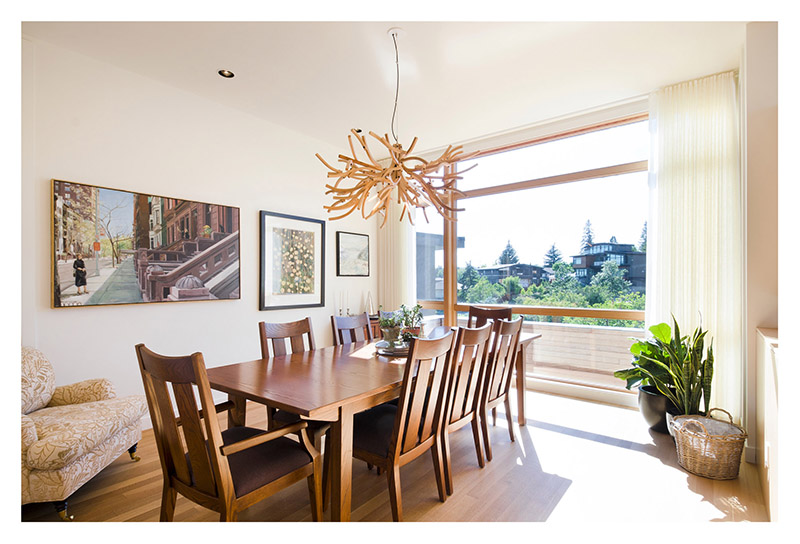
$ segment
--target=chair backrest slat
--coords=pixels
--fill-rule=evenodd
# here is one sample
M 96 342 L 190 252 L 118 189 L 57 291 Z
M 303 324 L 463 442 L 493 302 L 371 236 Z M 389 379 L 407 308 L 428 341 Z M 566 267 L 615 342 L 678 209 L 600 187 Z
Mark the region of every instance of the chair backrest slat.
M 202 491 L 209 494 L 214 494 L 216 489 L 208 451 L 206 447 L 206 440 L 195 397 L 194 388 L 191 384 L 173 383 L 173 391 L 181 420 L 181 426 L 186 444 L 195 486 Z
M 440 432 L 443 421 L 444 404 L 454 336 L 452 332 L 436 340 L 416 339 L 412 340 L 407 361 L 405 366 L 403 383 L 398 404 L 398 413 L 393 433 L 391 455 L 398 457 L 402 454 L 408 453 Z
M 315 346 L 310 318 L 307 317 L 299 321 L 284 323 L 273 323 L 259 322 L 259 334 L 262 358 L 287 355 L 286 342 L 288 338 L 292 353 L 299 353 L 307 350 L 314 350 Z
M 191 476 L 181 443 L 179 431 L 173 409 L 172 401 L 166 381 L 156 378 L 151 378 L 151 386 L 145 388 L 156 440 L 159 446 L 159 451 L 162 456 L 162 460 L 168 471 L 184 484 L 191 485 Z
M 489 319 L 496 322 L 500 320 L 510 320 L 512 316 L 512 312 L 511 308 L 487 308 L 475 306 L 470 306 L 469 311 L 467 325 L 468 328 L 479 328 L 486 324 Z
M 447 418 L 447 423 L 453 423 L 473 413 L 478 409 L 481 387 L 489 360 L 489 342 L 493 324 L 487 323 L 478 329 L 459 328 L 453 353 L 452 367 L 448 399 Z
M 340 345 L 347 344 L 359 341 L 372 341 L 374 338 L 368 313 L 364 312 L 365 313 L 353 316 L 332 316 L 331 321 L 333 336 L 335 345 Z
M 486 381 L 485 392 L 485 402 L 490 402 L 507 393 L 511 383 L 513 368 L 518 349 L 523 318 L 519 317 L 513 321 L 502 320 L 496 323 L 491 360 Z

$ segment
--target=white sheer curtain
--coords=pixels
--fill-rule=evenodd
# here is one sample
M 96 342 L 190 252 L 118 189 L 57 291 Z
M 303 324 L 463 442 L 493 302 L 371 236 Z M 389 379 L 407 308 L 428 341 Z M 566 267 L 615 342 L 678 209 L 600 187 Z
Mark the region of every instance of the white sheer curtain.
M 683 334 L 690 334 L 700 323 L 714 342 L 715 370 L 712 388 L 712 407 L 724 408 L 739 422 L 743 414 L 743 376 L 744 354 L 743 329 L 743 223 L 740 167 L 737 77 L 735 72 L 727 72 L 666 87 L 650 94 L 651 155 L 649 164 L 650 212 L 648 229 L 646 326 L 661 322 L 672 324 L 671 314 L 675 316 Z
M 388 217 L 384 226 L 378 230 L 377 241 L 377 257 L 378 291 L 377 304 L 383 306 L 383 310 L 390 311 L 398 309 L 400 305 L 413 306 L 416 302 L 416 275 L 415 266 L 416 246 L 413 228 L 404 216 L 402 224 L 399 219 L 402 208 L 393 200 L 387 207 Z

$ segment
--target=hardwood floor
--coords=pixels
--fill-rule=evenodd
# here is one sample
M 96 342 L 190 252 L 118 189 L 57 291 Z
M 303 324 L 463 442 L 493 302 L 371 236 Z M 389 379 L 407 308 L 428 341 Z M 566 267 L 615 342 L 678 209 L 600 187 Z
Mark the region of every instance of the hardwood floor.
M 579 517 L 581 524 L 625 520 L 625 512 L 635 510 L 636 521 L 768 521 L 755 467 L 744 462 L 737 480 L 714 481 L 689 474 L 679 467 L 671 437 L 648 431 L 638 411 L 528 391 L 528 424 L 524 427 L 515 426 L 517 441 L 511 444 L 500 409 L 496 428 L 489 426 L 494 458 L 483 470 L 478 467 L 469 425 L 452 435 L 454 494 L 444 503 L 439 503 L 430 455 L 425 455 L 401 469 L 404 516 L 407 521 L 550 521 L 569 525 Z M 76 492 L 69 500 L 69 511 L 77 521 L 158 521 L 162 475 L 151 430 L 146 430 L 138 448 L 141 461 L 133 464 L 125 454 Z M 392 521 L 386 477 L 367 470 L 365 464 L 354 460 L 353 477 L 352 520 L 357 521 Z M 241 521 L 311 521 L 306 483 L 302 482 L 242 512 Z M 175 513 L 175 521 L 218 521 L 218 515 L 179 496 Z M 52 506 L 48 503 L 22 506 L 22 521 L 59 521 Z M 248 402 L 248 425 L 264 426 L 265 408 Z

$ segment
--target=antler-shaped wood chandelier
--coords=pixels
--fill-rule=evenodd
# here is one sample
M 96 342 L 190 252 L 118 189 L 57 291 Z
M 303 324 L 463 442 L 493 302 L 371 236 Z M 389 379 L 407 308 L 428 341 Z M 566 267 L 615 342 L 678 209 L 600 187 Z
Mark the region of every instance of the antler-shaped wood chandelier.
M 418 141 L 415 136 L 407 150 L 402 147 L 394 133 L 394 121 L 399 91 L 399 67 L 396 38 L 399 29 L 393 28 L 388 31 L 392 36 L 396 52 L 397 82 L 394 113 L 392 119 L 392 133 L 396 143 L 390 144 L 388 134 L 381 137 L 373 132 L 368 133 L 384 146 L 389 153 L 388 162 L 384 167 L 375 159 L 359 129 L 352 129 L 348 139 L 352 156 L 340 154 L 337 161 L 345 164 L 341 169 L 332 166 L 316 153 L 316 157 L 329 169 L 328 178 L 337 178 L 334 184 L 326 184 L 326 194 L 333 194 L 333 204 L 324 207 L 329 213 L 344 212 L 330 220 L 342 219 L 360 208 L 363 219 L 368 219 L 379 213 L 384 217 L 380 227 L 384 226 L 388 217 L 388 206 L 395 190 L 397 191 L 397 204 L 403 204 L 400 221 L 406 216 L 412 225 L 414 221 L 409 207 L 420 208 L 428 221 L 426 207 L 431 206 L 448 221 L 456 221 L 455 214 L 447 212 L 462 211 L 453 206 L 456 197 L 464 195 L 456 187 L 457 180 L 461 179 L 463 174 L 477 165 L 458 172 L 450 165 L 474 157 L 478 152 L 464 155 L 461 146 L 449 146 L 438 159 L 431 161 L 410 154 Z M 364 160 L 358 158 L 353 138 L 357 140 L 366 156 Z M 349 187 L 339 187 L 345 178 L 356 183 Z

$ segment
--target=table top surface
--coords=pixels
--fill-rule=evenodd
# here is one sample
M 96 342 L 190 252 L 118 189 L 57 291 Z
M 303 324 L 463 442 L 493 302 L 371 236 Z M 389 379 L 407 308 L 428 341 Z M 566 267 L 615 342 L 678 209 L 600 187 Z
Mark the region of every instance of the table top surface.
M 304 352 L 242 362 L 210 368 L 207 372 L 210 385 L 214 389 L 241 396 L 256 402 L 268 402 L 271 406 L 297 413 L 312 419 L 331 419 L 340 406 L 395 389 L 399 390 L 403 377 L 406 357 L 390 357 L 377 354 L 376 341 L 370 342 L 357 342 L 340 346 L 332 346 Z M 542 335 L 522 333 L 521 343 L 526 343 Z
M 321 419 L 339 406 L 400 387 L 403 378 L 405 357 L 395 358 L 377 355 L 375 342 L 356 342 L 339 346 L 332 346 L 305 352 L 243 362 L 208 369 L 208 378 L 212 388 L 241 396 L 257 402 L 269 401 L 270 405 L 297 413 L 313 419 Z

